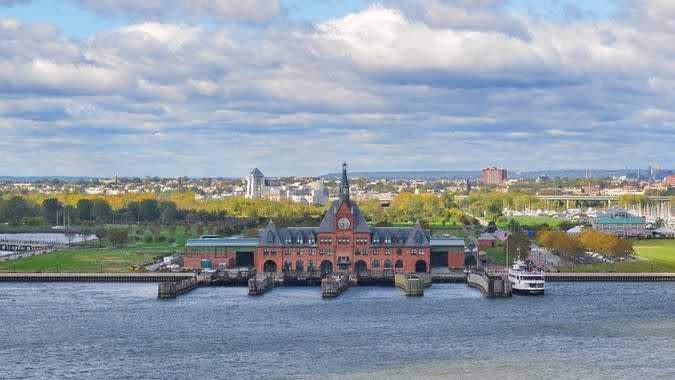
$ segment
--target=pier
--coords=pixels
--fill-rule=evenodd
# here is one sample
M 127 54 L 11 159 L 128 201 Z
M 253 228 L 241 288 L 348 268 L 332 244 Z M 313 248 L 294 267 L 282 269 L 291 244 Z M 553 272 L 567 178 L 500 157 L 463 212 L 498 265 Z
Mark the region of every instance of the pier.
M 478 289 L 488 298 L 501 297 L 509 297 L 512 295 L 511 290 L 511 283 L 501 274 L 491 274 L 484 272 L 470 272 L 467 276 L 467 282 L 468 286 Z
M 431 285 L 431 275 L 427 273 L 411 273 L 413 274 L 395 273 L 395 286 L 404 290 L 406 296 L 423 296 L 425 288 Z
M 275 282 L 274 275 L 269 273 L 257 273 L 256 275 L 248 279 L 248 295 L 261 295 L 274 287 Z
M 327 275 L 321 282 L 322 294 L 322 298 L 333 298 L 337 297 L 349 288 L 350 284 L 350 278 L 349 274 L 343 273 L 336 273 Z
M 160 282 L 158 285 L 158 298 L 165 299 L 176 298 L 177 296 L 195 289 L 199 286 L 199 282 L 197 278 L 190 278 L 177 282 Z

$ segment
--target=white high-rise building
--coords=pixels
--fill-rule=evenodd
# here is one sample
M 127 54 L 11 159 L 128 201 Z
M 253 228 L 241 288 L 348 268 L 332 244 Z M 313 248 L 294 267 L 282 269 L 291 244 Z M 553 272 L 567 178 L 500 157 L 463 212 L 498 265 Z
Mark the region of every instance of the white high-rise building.
M 246 184 L 246 197 L 251 199 L 255 198 L 259 198 L 264 196 L 265 178 L 262 172 L 258 168 L 254 168 L 245 178 Z
M 280 181 L 271 179 L 267 179 L 259 169 L 255 168 L 245 177 L 246 187 L 246 197 L 251 199 L 258 198 L 268 198 L 277 201 L 289 200 L 294 202 L 319 205 L 323 206 L 329 202 L 329 192 L 326 186 L 320 181 L 315 181 L 307 184 L 291 186 L 280 183 Z

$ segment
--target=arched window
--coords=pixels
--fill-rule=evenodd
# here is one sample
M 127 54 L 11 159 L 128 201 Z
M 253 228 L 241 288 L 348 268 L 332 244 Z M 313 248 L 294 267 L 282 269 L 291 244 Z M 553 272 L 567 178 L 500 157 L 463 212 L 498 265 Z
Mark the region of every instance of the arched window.
M 302 260 L 297 260 L 296 263 L 296 271 L 299 272 L 304 272 L 304 264 Z
M 384 263 L 384 268 L 387 269 L 391 269 L 392 267 L 392 261 L 390 260 L 385 260 Z
M 402 249 L 401 248 L 397 248 L 396 253 L 398 255 L 402 255 L 403 253 Z
M 404 265 L 402 260 L 397 260 L 395 264 L 395 267 L 398 269 L 403 268 L 403 264 Z
M 380 261 L 378 260 L 374 260 L 372 263 L 372 268 L 377 269 L 381 268 L 380 267 Z
M 292 242 L 292 236 L 289 231 L 286 236 L 285 241 L 287 244 L 291 244 Z
M 309 260 L 308 263 L 308 271 L 314 271 L 315 269 L 315 261 L 313 260 Z

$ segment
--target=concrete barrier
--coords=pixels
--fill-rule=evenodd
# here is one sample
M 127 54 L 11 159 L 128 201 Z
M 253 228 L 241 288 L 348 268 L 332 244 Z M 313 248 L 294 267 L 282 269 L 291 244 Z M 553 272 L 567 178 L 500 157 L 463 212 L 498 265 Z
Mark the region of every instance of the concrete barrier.
M 266 273 L 258 273 L 253 277 L 249 278 L 248 283 L 249 292 L 247 293 L 250 295 L 261 295 L 274 287 L 275 280 L 273 275 Z
M 412 274 L 396 273 L 394 278 L 395 282 L 395 286 L 404 290 L 406 296 L 423 296 L 425 288 L 431 285 L 431 275 L 427 273 Z
M 179 295 L 183 294 L 192 290 L 199 286 L 199 282 L 195 277 L 190 279 L 186 279 L 182 281 L 176 282 L 160 282 L 158 285 L 158 298 L 163 299 L 175 298 Z
M 336 273 L 328 275 L 322 279 L 321 283 L 322 291 L 322 298 L 333 298 L 337 297 L 349 288 L 350 282 L 350 278 L 349 274 L 345 273 Z
M 510 282 L 504 276 L 498 275 L 489 275 L 485 273 L 475 272 L 470 272 L 467 276 L 467 284 L 471 287 L 478 289 L 488 298 L 499 297 L 509 297 L 512 295 Z

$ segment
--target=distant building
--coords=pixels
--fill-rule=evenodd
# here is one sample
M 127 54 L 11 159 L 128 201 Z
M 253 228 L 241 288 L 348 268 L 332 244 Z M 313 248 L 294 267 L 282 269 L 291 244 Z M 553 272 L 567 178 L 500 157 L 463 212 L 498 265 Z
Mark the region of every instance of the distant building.
M 664 183 L 669 187 L 675 187 L 675 175 L 670 175 L 664 178 Z
M 478 237 L 478 248 L 481 249 L 492 248 L 496 246 L 497 238 L 496 236 L 490 233 L 484 233 Z
M 257 239 L 205 237 L 188 241 L 186 245 L 185 267 L 193 269 L 223 267 L 228 268 L 243 267 L 248 268 L 255 267 L 258 272 L 320 272 L 324 273 L 336 271 L 363 272 L 430 272 L 432 268 L 446 271 L 453 268 L 462 268 L 464 261 L 464 240 L 445 236 L 437 237 L 431 236 L 429 230 L 423 228 L 419 222 L 410 227 L 372 227 L 368 225 L 356 202 L 351 199 L 345 163 L 343 169 L 338 200 L 334 201 L 317 227 L 280 227 L 270 221 L 266 227 L 260 230 Z
M 244 179 L 246 183 L 246 197 L 251 199 L 260 198 L 266 198 L 278 201 L 288 200 L 299 203 L 311 204 L 323 206 L 327 204 L 329 200 L 329 192 L 326 186 L 320 181 L 316 181 L 303 185 L 293 187 L 283 184 L 279 181 L 266 178 L 260 170 L 255 167 Z
M 497 168 L 493 167 L 491 168 L 486 168 L 482 170 L 482 178 L 484 183 L 489 185 L 492 184 L 497 185 L 502 184 L 507 181 L 508 177 L 506 169 Z
M 625 210 L 618 206 L 614 206 L 607 211 L 607 213 L 600 214 L 598 218 L 594 219 L 591 223 L 594 230 L 605 233 L 613 234 L 619 237 L 643 237 L 647 236 L 646 223 L 644 219 L 630 216 Z

